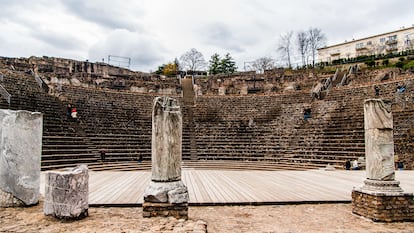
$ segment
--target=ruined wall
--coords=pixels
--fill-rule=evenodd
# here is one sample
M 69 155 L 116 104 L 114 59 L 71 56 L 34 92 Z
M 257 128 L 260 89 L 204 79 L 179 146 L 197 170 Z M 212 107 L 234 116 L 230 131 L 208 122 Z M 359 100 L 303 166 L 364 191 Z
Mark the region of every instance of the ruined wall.
M 78 87 L 97 88 L 104 88 L 122 91 L 127 91 L 145 93 L 176 94 L 181 92 L 179 80 L 176 78 L 164 78 L 157 75 L 134 71 L 124 68 L 114 66 L 101 62 L 78 61 L 69 59 L 49 57 L 12 58 L 11 58 L 0 57 L 0 66 L 14 71 L 27 72 L 31 70 L 35 73 L 41 76 L 43 80 L 47 83 L 52 93 L 58 93 L 62 90 L 62 85 L 70 85 Z

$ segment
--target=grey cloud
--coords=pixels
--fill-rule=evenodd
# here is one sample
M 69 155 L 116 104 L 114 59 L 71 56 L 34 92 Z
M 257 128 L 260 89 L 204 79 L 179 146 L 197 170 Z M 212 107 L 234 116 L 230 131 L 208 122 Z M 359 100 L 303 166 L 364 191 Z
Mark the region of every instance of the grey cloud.
M 141 26 L 129 15 L 125 14 L 132 10 L 128 8 L 122 9 L 123 5 L 127 7 L 131 4 L 117 1 L 110 2 L 112 1 L 95 1 L 73 0 L 61 0 L 61 2 L 66 8 L 72 14 L 76 15 L 81 18 L 107 28 L 112 29 L 126 29 L 132 31 L 138 31 L 142 30 Z M 144 12 L 137 9 L 133 9 L 135 14 L 133 15 L 142 15 Z M 117 4 L 112 6 L 111 4 Z
M 69 35 L 65 35 L 56 33 L 49 31 L 41 30 L 31 31 L 31 35 L 35 38 L 50 46 L 60 50 L 68 50 L 77 49 L 81 47 L 82 47 L 82 41 L 79 40 Z
M 244 52 L 243 48 L 239 45 L 240 41 L 236 38 L 235 37 L 230 29 L 230 28 L 223 24 L 217 23 L 212 23 L 214 24 L 207 25 L 204 29 L 204 30 L 201 34 L 203 37 L 203 39 L 207 44 L 235 52 Z
M 154 39 L 146 35 L 128 31 L 126 30 L 115 30 L 105 38 L 93 45 L 89 51 L 89 55 L 91 59 L 98 60 L 105 58 L 109 55 L 113 55 L 127 57 L 131 57 L 132 67 L 133 69 L 146 72 L 150 69 L 155 70 L 164 60 L 163 56 L 167 51 Z

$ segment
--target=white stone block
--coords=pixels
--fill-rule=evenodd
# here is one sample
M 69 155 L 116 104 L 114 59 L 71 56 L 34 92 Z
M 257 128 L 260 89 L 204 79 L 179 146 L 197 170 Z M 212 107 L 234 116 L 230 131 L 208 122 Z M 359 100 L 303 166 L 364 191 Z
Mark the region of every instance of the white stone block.
M 44 213 L 46 215 L 50 215 L 60 219 L 79 219 L 87 216 L 88 212 L 89 178 L 88 169 L 86 165 L 80 165 L 80 166 L 62 171 L 50 171 L 45 174 L 45 190 Z
M 0 112 L 0 206 L 5 207 L 24 205 L 32 205 L 37 204 L 39 200 L 40 182 L 41 151 L 42 145 L 42 114 L 38 112 L 20 111 L 7 110 L 1 109 Z

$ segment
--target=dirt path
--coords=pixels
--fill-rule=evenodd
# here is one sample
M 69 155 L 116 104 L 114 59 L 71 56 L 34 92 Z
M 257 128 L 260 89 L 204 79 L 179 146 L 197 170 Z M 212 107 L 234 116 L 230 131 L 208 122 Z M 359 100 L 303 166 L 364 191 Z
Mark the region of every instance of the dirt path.
M 255 206 L 224 206 L 202 207 L 189 207 L 189 221 L 178 220 L 171 218 L 142 218 L 142 208 L 89 208 L 89 217 L 82 220 L 73 222 L 64 222 L 43 215 L 42 209 L 43 205 L 41 204 L 36 206 L 27 208 L 0 208 L 0 232 L 205 232 L 205 223 L 209 232 L 327 232 L 414 232 L 414 223 L 375 223 L 352 214 L 350 204 L 291 205 Z

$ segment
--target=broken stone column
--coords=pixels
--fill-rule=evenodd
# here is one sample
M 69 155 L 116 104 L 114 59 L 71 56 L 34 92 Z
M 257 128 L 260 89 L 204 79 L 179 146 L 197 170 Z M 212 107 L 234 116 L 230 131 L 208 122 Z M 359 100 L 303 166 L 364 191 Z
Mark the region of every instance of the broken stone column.
M 152 171 L 151 182 L 144 192 L 143 217 L 168 216 L 173 216 L 177 218 L 188 219 L 188 193 L 187 188 L 181 180 L 182 141 L 182 117 L 181 112 L 176 100 L 169 97 L 156 97 L 154 101 L 152 116 Z
M 31 112 L 21 110 L 17 111 L 1 109 L 0 112 L 0 207 L 5 207 L 28 206 L 37 204 L 39 200 L 40 182 L 41 150 L 42 144 L 42 114 L 38 112 Z
M 393 125 L 393 121 L 390 102 L 375 99 L 365 100 L 364 109 L 365 146 L 366 154 L 366 167 L 367 179 L 372 180 L 391 181 L 395 180 L 394 159 Z
M 393 126 L 393 121 L 391 109 L 391 102 L 379 99 L 369 99 L 364 102 L 365 149 L 366 161 L 366 172 L 367 178 L 361 188 L 354 188 L 352 195 L 352 212 L 359 215 L 369 218 L 375 221 L 393 222 L 394 221 L 409 221 L 414 220 L 414 202 L 412 193 L 404 193 L 402 189 L 399 185 L 399 181 L 395 180 L 394 157 Z
M 44 215 L 53 216 L 60 219 L 71 220 L 81 219 L 88 216 L 88 200 L 89 180 L 88 169 L 86 165 L 81 165 L 74 168 L 69 168 L 62 171 L 48 171 L 45 175 L 45 190 L 44 211 Z

